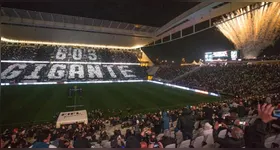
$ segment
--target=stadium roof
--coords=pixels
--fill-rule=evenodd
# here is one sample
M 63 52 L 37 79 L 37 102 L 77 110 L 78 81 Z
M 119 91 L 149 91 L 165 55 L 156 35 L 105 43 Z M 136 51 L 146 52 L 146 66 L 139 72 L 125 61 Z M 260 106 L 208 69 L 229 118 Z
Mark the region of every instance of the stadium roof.
M 192 34 L 198 30 L 202 31 L 212 27 L 216 18 L 220 18 L 222 15 L 252 4 L 252 2 L 213 2 L 209 1 L 201 2 L 185 2 L 185 0 L 172 0 L 168 1 L 164 0 L 120 0 L 117 2 L 110 0 L 90 0 L 93 2 L 86 2 L 82 0 L 78 3 L 73 0 L 63 1 L 65 0 L 28 0 L 29 2 L 23 2 L 19 0 L 9 0 L 9 2 L 2 3 L 1 12 L 1 22 L 3 30 L 1 37 L 17 40 L 60 42 L 67 42 L 88 44 L 111 45 L 129 47 L 141 47 L 148 44 L 150 45 L 161 44 L 185 37 Z M 196 25 L 207 22 L 206 26 L 203 24 L 203 30 L 196 28 Z M 185 32 L 182 31 L 190 28 L 192 32 Z M 75 36 L 69 32 L 75 30 Z M 35 37 L 36 33 L 43 35 Z M 69 38 L 61 37 L 66 34 Z M 21 28 L 25 31 L 21 33 Z M 170 40 L 165 41 L 166 37 Z
M 31 2 L 22 1 L 16 0 L 12 0 L 12 2 L 7 2 L 2 5 L 4 7 L 20 9 L 35 11 L 67 15 L 98 19 L 103 20 L 109 20 L 119 22 L 124 22 L 133 24 L 137 24 L 156 27 L 160 27 L 179 15 L 198 4 L 200 2 L 184 2 L 176 0 L 164 1 L 166 0 L 123 0 L 119 1 L 105 0 L 98 0 L 85 1 L 69 0 L 65 1 L 59 0 L 54 1 L 48 0 L 38 0 Z M 12 11 L 11 15 L 15 15 Z M 18 14 L 21 15 L 22 13 Z

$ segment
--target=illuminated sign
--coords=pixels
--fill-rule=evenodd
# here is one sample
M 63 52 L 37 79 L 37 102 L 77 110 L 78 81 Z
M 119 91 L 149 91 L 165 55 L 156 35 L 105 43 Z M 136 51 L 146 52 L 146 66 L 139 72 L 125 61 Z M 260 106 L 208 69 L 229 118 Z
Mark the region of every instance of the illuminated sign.
M 239 52 L 238 50 L 235 50 L 231 51 L 226 51 L 210 52 L 206 52 L 205 55 L 205 61 L 211 62 L 212 61 L 227 61 L 231 60 L 235 61 L 239 59 Z
M 237 60 L 238 56 L 238 51 L 231 51 L 231 60 Z
M 213 52 L 213 57 L 228 57 L 227 51 L 222 51 L 220 52 Z

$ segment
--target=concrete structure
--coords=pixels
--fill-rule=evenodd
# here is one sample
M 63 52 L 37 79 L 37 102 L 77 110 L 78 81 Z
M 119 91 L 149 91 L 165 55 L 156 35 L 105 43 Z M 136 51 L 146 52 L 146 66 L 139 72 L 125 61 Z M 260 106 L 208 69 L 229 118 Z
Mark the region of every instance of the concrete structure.
M 200 32 L 196 29 L 196 25 L 203 22 L 208 22 L 208 25 L 204 30 L 212 27 L 214 18 L 252 4 L 255 2 L 210 2 L 206 2 L 202 2 L 172 20 L 160 28 L 148 26 L 131 24 L 127 23 L 112 21 L 80 17 L 63 15 L 39 12 L 24 10 L 9 8 L 1 8 L 1 36 L 10 39 L 23 40 L 38 41 L 59 42 L 74 43 L 91 44 L 104 45 L 128 47 L 141 46 L 147 45 L 149 43 L 153 43 L 150 45 L 160 44 L 178 39 Z M 192 32 L 186 35 L 182 31 L 187 28 L 192 28 Z M 172 34 L 178 34 L 177 38 L 172 38 Z M 165 38 L 169 38 L 171 40 L 162 40 Z

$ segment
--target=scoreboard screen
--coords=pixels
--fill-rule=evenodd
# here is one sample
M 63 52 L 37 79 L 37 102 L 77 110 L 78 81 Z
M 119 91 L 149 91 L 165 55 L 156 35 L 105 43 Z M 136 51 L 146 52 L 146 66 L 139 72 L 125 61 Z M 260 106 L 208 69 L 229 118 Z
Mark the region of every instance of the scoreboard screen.
M 235 61 L 239 59 L 240 55 L 238 50 L 234 50 L 230 51 L 226 51 L 210 52 L 206 52 L 205 55 L 205 61 L 211 62 L 212 61 Z

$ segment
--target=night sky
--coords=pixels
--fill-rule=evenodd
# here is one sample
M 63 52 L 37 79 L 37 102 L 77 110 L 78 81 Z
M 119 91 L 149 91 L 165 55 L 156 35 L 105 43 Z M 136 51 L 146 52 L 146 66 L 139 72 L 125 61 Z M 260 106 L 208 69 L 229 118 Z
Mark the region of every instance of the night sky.
M 4 7 L 23 9 L 37 11 L 53 13 L 91 18 L 98 19 L 123 22 L 137 24 L 152 26 L 156 27 L 160 27 L 167 23 L 179 15 L 198 4 L 200 2 L 182 2 L 179 0 L 115 0 L 7 0 L 1 5 Z

